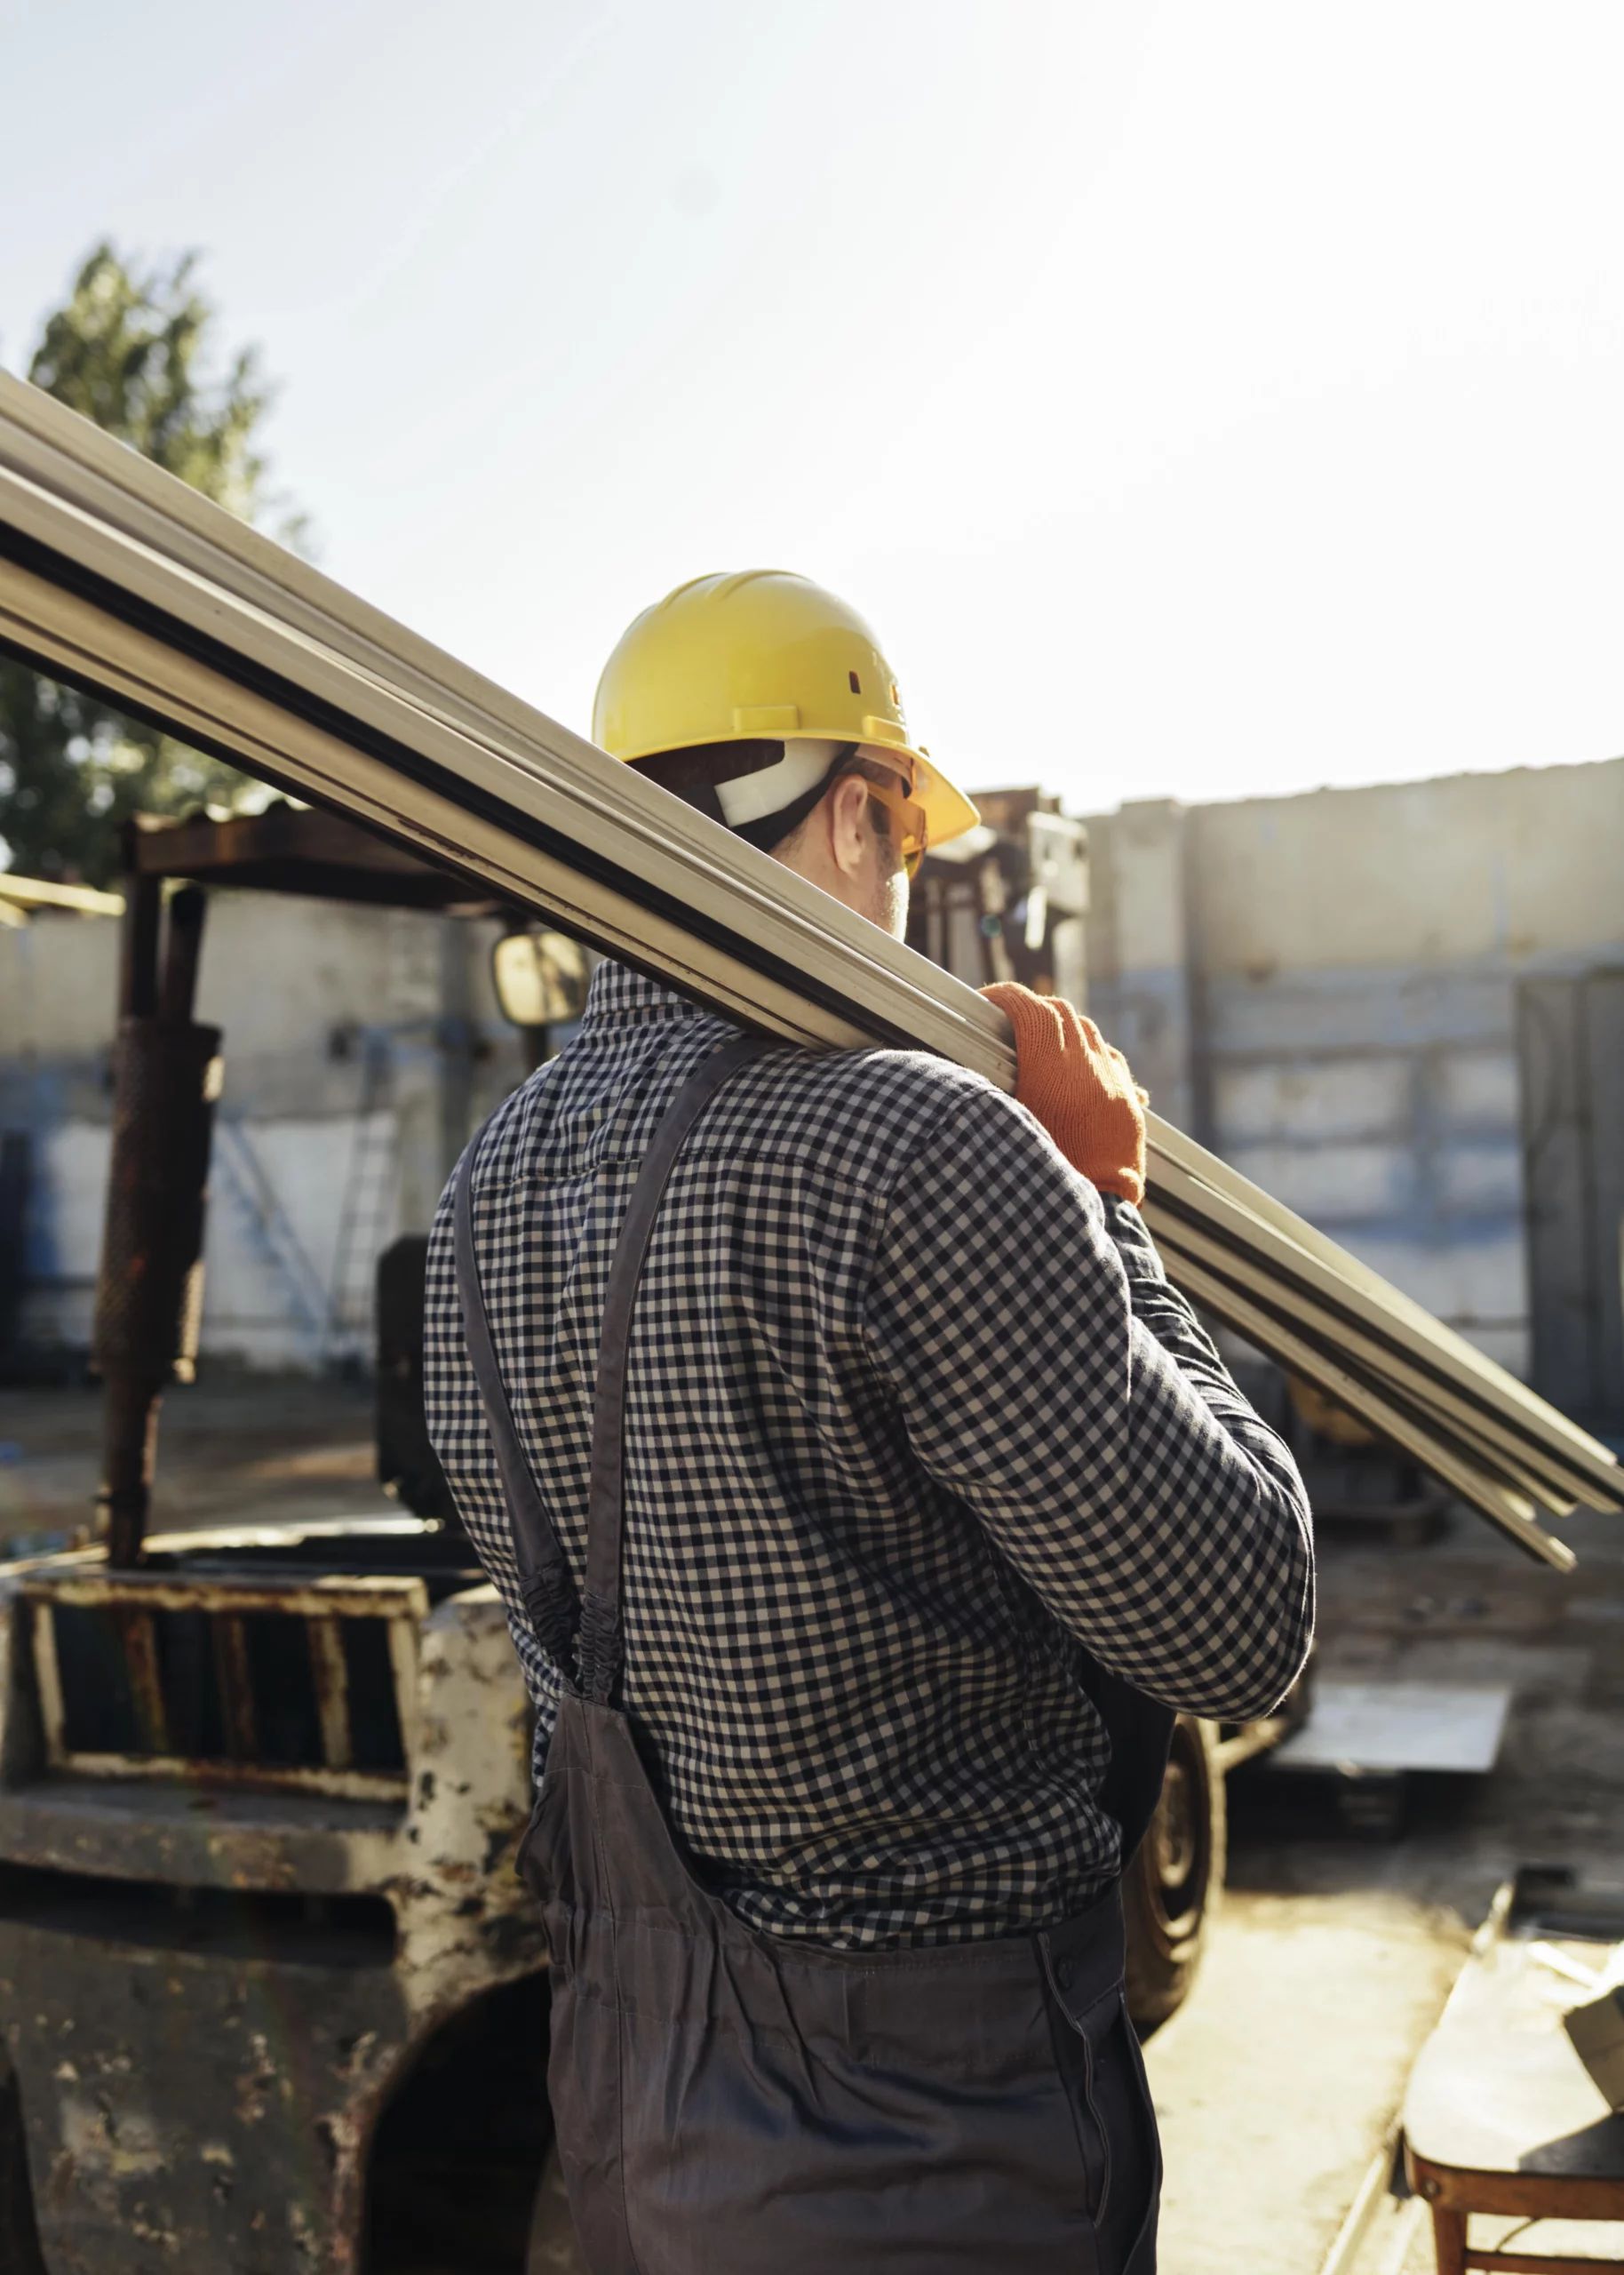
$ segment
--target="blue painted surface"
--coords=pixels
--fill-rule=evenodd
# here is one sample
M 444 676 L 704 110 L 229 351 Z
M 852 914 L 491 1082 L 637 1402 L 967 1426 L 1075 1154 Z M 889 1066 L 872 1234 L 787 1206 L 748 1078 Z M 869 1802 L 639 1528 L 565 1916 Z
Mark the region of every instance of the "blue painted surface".
M 1574 957 L 1514 958 L 1499 953 L 1436 966 L 1203 976 L 1192 993 L 1193 1095 L 1205 1107 L 1195 1135 L 1442 1315 L 1517 1365 L 1524 1361 L 1527 1306 L 1515 1018 L 1517 981 L 1530 973 L 1584 968 Z M 1091 986 L 1090 1010 L 1134 1064 L 1153 1066 L 1176 1024 L 1156 1017 L 1169 1000 L 1166 974 L 1130 972 Z

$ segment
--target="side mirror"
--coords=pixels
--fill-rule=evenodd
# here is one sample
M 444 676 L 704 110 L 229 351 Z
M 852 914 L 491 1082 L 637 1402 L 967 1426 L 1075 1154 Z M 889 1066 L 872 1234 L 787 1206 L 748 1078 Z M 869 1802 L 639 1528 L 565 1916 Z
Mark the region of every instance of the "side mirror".
M 559 932 L 526 930 L 509 934 L 495 942 L 492 955 L 492 977 L 498 1004 L 504 1017 L 519 1028 L 543 1028 L 571 1021 L 581 1016 L 586 999 L 588 976 L 584 951 L 577 942 Z

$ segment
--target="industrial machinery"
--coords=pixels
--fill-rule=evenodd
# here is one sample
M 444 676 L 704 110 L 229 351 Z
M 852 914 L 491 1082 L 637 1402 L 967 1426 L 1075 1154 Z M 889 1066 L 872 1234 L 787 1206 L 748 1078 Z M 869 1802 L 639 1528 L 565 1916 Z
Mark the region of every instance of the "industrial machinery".
M 758 1029 L 819 1048 L 881 1042 L 935 1050 L 1013 1088 L 1007 1025 L 953 975 L 960 944 L 980 940 L 985 976 L 1075 987 L 1083 850 L 1076 828 L 1035 796 L 988 817 L 991 837 L 922 883 L 923 960 L 658 789 L 412 636 L 36 392 L 0 376 L 0 646 L 329 810 L 137 834 L 126 906 L 113 1185 L 97 1336 L 107 1385 L 104 1518 L 98 1546 L 0 1570 L 0 2266 L 69 2275 L 197 2266 L 236 2271 L 512 2269 L 522 2265 L 546 2136 L 541 1936 L 509 1864 L 528 1809 L 528 1714 L 499 1607 L 443 1514 L 147 1538 L 156 1401 L 195 1349 L 201 1208 L 220 1039 L 191 1018 L 210 882 L 509 913 L 628 959 Z M 1309 1226 L 1152 1114 L 1148 1219 L 1177 1284 L 1420 1462 L 1531 1553 L 1564 1569 L 1573 1561 L 1540 1514 L 1624 1502 L 1612 1456 Z M 1167 2011 L 1187 1982 L 1222 1838 L 1215 1771 L 1273 1734 L 1183 1726 L 1144 1862 L 1153 1938 L 1136 1937 L 1140 2015 Z M 396 1388 L 411 1376 L 409 1337 L 389 1360 Z M 541 983 L 528 1025 L 553 1016 Z
M 344 820 L 282 806 L 252 818 L 134 827 L 125 883 L 115 1142 L 96 1333 L 104 1391 L 103 1507 L 99 1545 L 0 1569 L 0 2267 L 78 2275 L 180 2264 L 245 2270 L 521 2269 L 546 2151 L 545 1955 L 537 1917 L 512 1866 L 529 1808 L 529 1714 L 501 1608 L 459 1529 L 422 1421 L 421 1236 L 402 1238 L 381 1257 L 378 1278 L 378 1474 L 399 1494 L 399 1516 L 147 1536 L 158 1401 L 194 1366 L 209 1137 L 223 1036 L 190 1018 L 211 887 L 267 890 L 508 918 L 498 954 L 498 993 L 544 1053 L 546 1026 L 578 1010 L 585 969 L 569 943 Z M 1181 1721 L 1159 1813 L 1129 1883 L 1132 2005 L 1142 2028 L 1163 2020 L 1188 1992 L 1222 1867 L 1225 1757 L 1268 1743 L 1285 1719 L 1239 1733 Z M 1033 802 L 1039 845 L 1065 844 L 1067 877 L 1023 956 L 1050 955 L 1085 873 L 1079 829 Z M 975 858 L 1001 864 L 1009 906 L 1031 906 L 1026 813 Z
M 147 1537 L 158 1401 L 195 1360 L 203 1195 L 222 1036 L 190 1018 L 209 885 L 317 893 L 386 906 L 501 914 L 455 880 L 341 821 L 283 807 L 251 819 L 134 829 L 125 889 L 115 1137 L 95 1338 L 104 1386 L 103 1512 L 97 1545 L 0 1569 L 0 2266 L 21 2275 L 107 2275 L 173 2265 L 278 2275 L 284 2270 L 520 2269 L 547 2140 L 544 1937 L 511 1862 L 530 1808 L 530 1717 L 501 1607 L 453 1521 L 421 1420 L 421 1241 L 398 1243 L 380 1262 L 379 1468 L 402 1494 L 399 1516 Z

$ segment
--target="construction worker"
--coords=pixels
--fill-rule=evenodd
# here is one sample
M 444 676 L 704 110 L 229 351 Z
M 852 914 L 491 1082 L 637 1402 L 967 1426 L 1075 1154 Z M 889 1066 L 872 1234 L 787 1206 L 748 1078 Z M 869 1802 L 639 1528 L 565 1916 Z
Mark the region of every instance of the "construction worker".
M 545 1908 L 553 1971 L 550 2097 L 576 2226 L 594 2275 L 1145 2274 L 1153 2268 L 1160 2158 L 1137 2048 L 1123 2007 L 1119 1866 L 1155 1801 L 1173 1710 L 1239 1720 L 1271 1711 L 1301 1668 L 1312 1631 L 1313 1570 L 1308 1507 L 1291 1456 L 1246 1405 L 1186 1304 L 1166 1283 L 1142 1225 L 1143 1109 L 1126 1064 L 1071 1007 L 999 987 L 1018 1038 L 1019 1098 L 925 1053 L 768 1046 L 633 969 L 599 968 L 577 1037 L 502 1106 L 466 1152 L 442 1202 L 427 1267 L 430 1431 L 477 1552 L 505 1600 L 537 1710 L 537 1803 L 521 1863 Z M 802 578 L 754 571 L 686 585 L 632 624 L 602 674 L 593 736 L 605 747 L 898 938 L 918 857 L 975 822 L 975 809 L 910 739 L 891 670 L 861 618 Z

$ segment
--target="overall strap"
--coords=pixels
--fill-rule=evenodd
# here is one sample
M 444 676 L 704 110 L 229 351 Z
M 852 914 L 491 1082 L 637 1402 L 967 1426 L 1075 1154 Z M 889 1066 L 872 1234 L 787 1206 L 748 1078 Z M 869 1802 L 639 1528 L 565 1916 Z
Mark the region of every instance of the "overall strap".
M 705 1060 L 681 1087 L 657 1130 L 639 1173 L 611 1263 L 600 1345 L 593 1428 L 585 1602 L 578 1607 L 573 1578 L 521 1443 L 494 1346 L 474 1243 L 472 1186 L 474 1166 L 494 1115 L 479 1130 L 458 1163 L 453 1201 L 453 1260 L 466 1346 L 513 1527 L 520 1590 L 534 1633 L 568 1679 L 579 1629 L 582 1687 L 589 1697 L 606 1704 L 618 1672 L 621 1652 L 619 1603 L 624 1416 L 627 1353 L 633 1307 L 657 1209 L 677 1154 L 706 1103 L 736 1069 L 769 1046 L 753 1036 L 728 1045 Z
M 520 1440 L 494 1346 L 482 1288 L 474 1240 L 472 1195 L 474 1165 L 494 1114 L 481 1127 L 458 1162 L 453 1203 L 453 1244 L 456 1279 L 469 1359 L 498 1464 L 513 1530 L 521 1593 L 536 1638 L 568 1679 L 570 1672 L 577 1623 L 577 1601 L 573 1579 Z
M 647 1152 L 632 1193 L 610 1266 L 601 1328 L 595 1388 L 587 1521 L 585 1581 L 580 1623 L 581 1689 L 588 1700 L 608 1704 L 621 1667 L 622 1637 L 619 1599 L 624 1504 L 624 1429 L 627 1368 L 634 1303 L 654 1225 L 668 1179 L 683 1144 L 709 1101 L 735 1072 L 770 1046 L 752 1035 L 728 1044 L 701 1063 L 678 1090 Z

